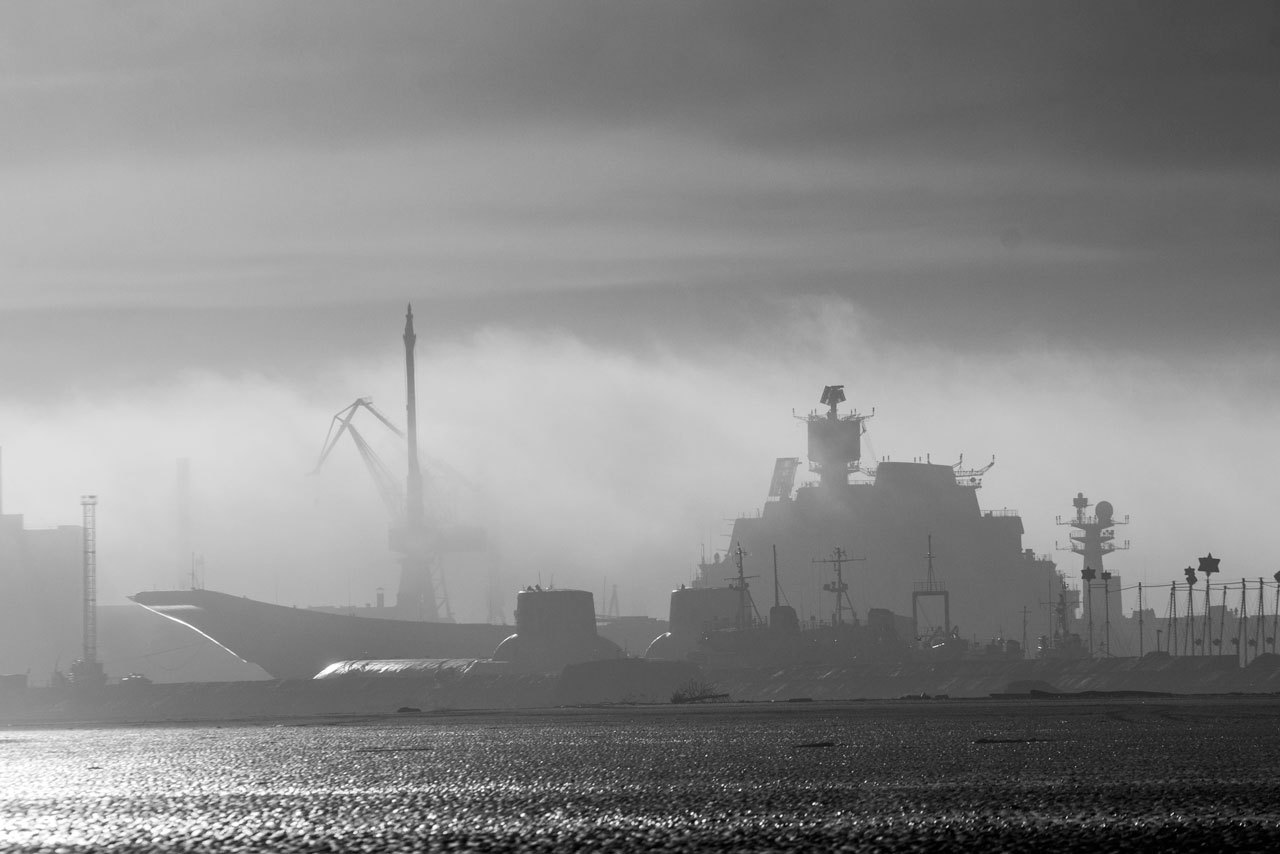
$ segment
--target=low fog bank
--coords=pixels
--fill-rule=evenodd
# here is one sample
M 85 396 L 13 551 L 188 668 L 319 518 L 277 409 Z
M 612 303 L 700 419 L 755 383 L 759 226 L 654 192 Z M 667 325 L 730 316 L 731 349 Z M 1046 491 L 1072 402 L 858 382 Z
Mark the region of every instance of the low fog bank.
M 983 507 L 1021 510 L 1027 529 L 1024 545 L 1044 553 L 1068 539 L 1053 517 L 1069 515 L 1075 492 L 1110 501 L 1134 523 L 1116 532 L 1134 548 L 1109 564 L 1127 583 L 1167 581 L 1208 550 L 1221 557 L 1224 580 L 1274 572 L 1266 536 L 1273 505 L 1263 475 L 1280 461 L 1269 435 L 1277 413 L 1269 364 L 1241 356 L 1200 359 L 1194 367 L 1135 355 L 1101 357 L 1029 347 L 1007 359 L 904 344 L 892 350 L 865 346 L 865 318 L 848 303 L 817 301 L 791 313 L 767 342 L 747 342 L 737 351 L 631 350 L 560 334 L 494 326 L 448 343 L 419 342 L 419 439 L 440 507 L 462 522 L 483 524 L 498 547 L 505 619 L 511 619 L 515 589 L 534 583 L 618 592 L 623 612 L 665 616 L 668 590 L 689 579 L 701 551 L 727 550 L 728 519 L 762 506 L 775 457 L 805 454 L 805 433 L 792 416 L 814 409 L 823 384 L 845 383 L 851 405 L 877 414 L 869 423 L 866 457 L 981 465 L 998 458 L 978 497 Z M 202 557 L 205 587 L 284 604 L 363 604 L 396 587 L 397 568 L 386 541 L 388 518 L 352 444 L 342 441 L 320 474 L 311 476 L 331 415 L 365 394 L 397 424 L 404 424 L 403 361 L 391 342 L 379 354 L 332 353 L 319 373 L 303 378 L 188 373 L 167 383 L 117 388 L 54 403 L 3 402 L 5 512 L 26 514 L 29 527 L 79 523 L 79 495 L 98 493 L 100 599 L 111 604 L 140 589 L 187 586 L 191 563 L 179 536 L 176 460 L 190 458 L 192 493 L 191 551 Z M 489 582 L 483 562 L 463 555 L 446 563 L 447 581 L 458 620 L 485 620 Z M 394 471 L 403 472 L 404 452 L 382 426 L 362 412 L 356 423 Z M 1078 575 L 1078 557 L 1055 554 L 1070 576 Z

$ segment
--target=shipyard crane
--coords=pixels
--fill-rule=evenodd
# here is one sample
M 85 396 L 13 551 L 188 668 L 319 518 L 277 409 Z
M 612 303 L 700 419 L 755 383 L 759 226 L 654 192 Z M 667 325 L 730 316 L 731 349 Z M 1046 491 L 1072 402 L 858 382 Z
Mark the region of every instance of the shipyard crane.
M 400 556 L 401 571 L 395 606 L 401 617 L 426 620 L 453 619 L 440 561 L 442 554 L 484 550 L 486 538 L 484 530 L 474 526 L 458 525 L 436 506 L 428 509 L 417 441 L 417 417 L 414 351 L 416 343 L 412 307 L 407 306 L 403 338 L 405 358 L 406 399 L 406 429 L 402 431 L 375 407 L 369 397 L 360 398 L 334 415 L 314 472 L 319 470 L 343 434 L 350 434 L 393 521 L 389 539 L 392 550 Z M 353 420 L 361 409 L 367 410 L 404 443 L 407 459 L 405 478 L 401 480 L 384 464 L 354 425 Z M 463 479 L 446 466 L 433 461 L 433 468 L 443 472 L 456 482 Z M 432 490 L 439 497 L 439 479 Z
M 352 422 L 356 414 L 362 409 L 367 410 L 399 438 L 405 438 L 405 434 L 374 406 L 371 397 L 361 397 L 334 415 L 320 455 L 312 474 L 318 474 L 333 449 L 344 434 L 350 434 L 389 514 L 395 519 L 401 518 L 405 510 L 404 495 L 397 480 Z
M 371 397 L 361 397 L 335 414 L 332 418 L 320 455 L 312 474 L 318 474 L 331 453 L 344 434 L 350 435 L 392 521 L 391 541 L 394 549 L 406 558 L 413 552 L 422 552 L 422 537 L 407 535 L 413 521 L 408 518 L 408 509 L 405 491 L 400 482 L 356 427 L 353 420 L 362 409 L 369 412 L 398 438 L 405 439 L 407 435 L 375 406 Z M 437 573 L 439 590 L 431 590 L 433 603 L 424 603 L 436 608 L 436 614 L 442 611 L 449 621 L 453 621 L 453 613 L 442 573 Z

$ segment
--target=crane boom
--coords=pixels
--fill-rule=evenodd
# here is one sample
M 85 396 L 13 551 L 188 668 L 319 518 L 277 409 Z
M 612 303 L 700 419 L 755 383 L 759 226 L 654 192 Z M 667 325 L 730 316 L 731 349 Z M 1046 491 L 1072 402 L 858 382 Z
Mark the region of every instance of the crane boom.
M 312 474 L 319 472 L 330 454 L 345 433 L 350 435 L 373 481 L 386 508 L 393 520 L 401 519 L 405 511 L 404 495 L 397 479 L 352 422 L 357 412 L 365 408 L 400 438 L 405 434 L 374 406 L 370 397 L 361 397 L 334 415 L 320 455 Z
M 380 411 L 374 406 L 371 397 L 362 397 L 333 415 L 318 461 L 311 474 L 318 473 L 342 435 L 349 430 L 354 430 L 352 419 L 361 408 L 368 410 L 399 438 L 404 438 L 405 434 Z

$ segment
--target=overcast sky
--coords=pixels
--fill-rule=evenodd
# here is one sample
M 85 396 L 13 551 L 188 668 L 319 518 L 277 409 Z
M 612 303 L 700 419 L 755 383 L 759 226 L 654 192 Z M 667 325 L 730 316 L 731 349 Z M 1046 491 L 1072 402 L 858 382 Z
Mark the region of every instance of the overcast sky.
M 748 2 L 308 3 L 17 3 L 0 6 L 0 435 L 5 454 L 5 508 L 40 524 L 76 523 L 80 492 L 100 492 L 104 586 L 118 594 L 170 582 L 172 460 L 190 456 L 202 514 L 201 549 L 229 591 L 286 596 L 369 599 L 367 578 L 382 577 L 385 537 L 372 488 L 342 459 L 323 487 L 291 480 L 313 463 L 329 415 L 363 393 L 397 416 L 403 412 L 398 336 L 405 302 L 416 306 L 426 447 L 498 493 L 504 529 L 531 534 L 504 562 L 514 585 L 559 563 L 562 580 L 589 586 L 607 574 L 624 584 L 623 605 L 661 615 L 668 586 L 686 577 L 701 545 L 722 546 L 723 519 L 761 504 L 774 457 L 803 455 L 803 436 L 789 413 L 813 407 L 823 384 L 844 383 L 861 408 L 878 407 L 870 438 L 878 455 L 998 461 L 979 499 L 1023 511 L 1029 548 L 1049 552 L 1077 490 L 1133 515 L 1134 550 L 1111 565 L 1129 580 L 1167 580 L 1208 548 L 1223 556 L 1224 577 L 1272 575 L 1275 499 L 1280 246 L 1280 13 L 1274 3 L 768 3 Z M 326 502 L 338 502 L 350 537 L 337 547 Z

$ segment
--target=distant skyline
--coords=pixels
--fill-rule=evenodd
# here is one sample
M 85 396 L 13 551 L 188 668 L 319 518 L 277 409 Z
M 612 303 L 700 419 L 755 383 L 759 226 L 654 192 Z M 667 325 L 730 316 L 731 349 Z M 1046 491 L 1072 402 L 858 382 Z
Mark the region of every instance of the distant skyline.
M 103 554 L 129 564 L 122 592 L 162 574 L 162 548 L 141 542 L 160 503 L 111 532 L 110 494 L 143 479 L 156 497 L 177 456 L 192 456 L 197 485 L 214 467 L 235 499 L 208 496 L 205 516 L 272 518 L 300 512 L 287 480 L 318 448 L 328 414 L 368 392 L 390 413 L 403 406 L 395 348 L 405 302 L 416 306 L 426 444 L 522 491 L 503 516 L 519 513 L 544 485 L 563 477 L 565 515 L 612 507 L 562 573 L 599 585 L 589 553 L 617 552 L 636 599 L 654 612 L 727 515 L 759 506 L 774 457 L 803 453 L 788 413 L 837 381 L 861 408 L 880 407 L 872 438 L 891 454 L 1000 459 L 980 500 L 1023 510 L 1029 547 L 1048 552 L 1077 490 L 1134 515 L 1134 548 L 1113 569 L 1167 580 L 1198 551 L 1224 552 L 1224 574 L 1274 572 L 1268 533 L 1280 387 L 1275 331 L 1280 322 L 1280 10 L 1272 3 L 550 2 L 535 3 L 22 3 L 0 6 L 0 195 L 0 445 L 5 446 L 5 510 L 73 524 L 80 492 L 103 492 Z M 605 435 L 627 450 L 617 472 L 574 453 Z M 358 548 L 380 538 L 376 506 Z M 231 477 L 236 459 L 270 480 Z M 342 500 L 364 500 L 357 471 Z M 230 585 L 258 583 L 247 568 Z

